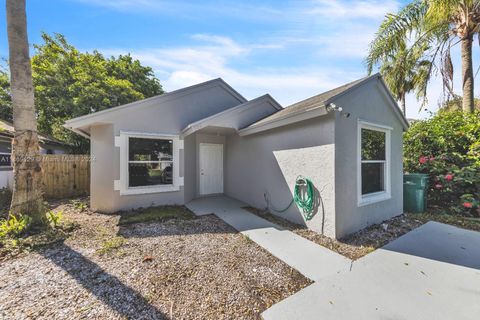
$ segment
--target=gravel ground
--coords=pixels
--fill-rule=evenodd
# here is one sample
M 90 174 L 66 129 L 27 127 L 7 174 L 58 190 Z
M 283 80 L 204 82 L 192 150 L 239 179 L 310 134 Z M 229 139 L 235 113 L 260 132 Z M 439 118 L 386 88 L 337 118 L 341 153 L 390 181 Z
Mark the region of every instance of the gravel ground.
M 101 215 L 68 203 L 55 203 L 56 210 L 63 210 L 66 219 L 79 225 L 66 240 L 47 247 L 0 261 L 0 319 L 258 319 L 261 312 L 311 283 L 309 280 L 252 242 L 212 215 L 191 219 L 176 219 L 163 222 L 141 223 L 118 226 L 119 215 Z

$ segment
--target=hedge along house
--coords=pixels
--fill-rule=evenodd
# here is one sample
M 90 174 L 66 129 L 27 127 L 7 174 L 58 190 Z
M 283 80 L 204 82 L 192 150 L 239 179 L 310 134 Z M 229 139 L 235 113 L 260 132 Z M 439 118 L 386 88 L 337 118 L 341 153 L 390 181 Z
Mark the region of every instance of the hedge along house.
M 196 198 L 222 194 L 242 201 L 256 208 L 269 208 L 271 212 L 333 238 L 338 238 L 403 212 L 402 133 L 409 125 L 379 75 L 372 75 L 284 108 L 268 94 L 248 101 L 220 78 L 140 101 L 66 121 L 66 127 L 91 140 L 91 205 L 93 209 L 105 212 L 155 205 L 185 204 Z M 297 206 L 293 205 L 281 214 L 272 209 L 286 207 L 291 201 L 296 178 L 300 175 L 313 181 L 317 198 L 313 219 L 307 221 Z

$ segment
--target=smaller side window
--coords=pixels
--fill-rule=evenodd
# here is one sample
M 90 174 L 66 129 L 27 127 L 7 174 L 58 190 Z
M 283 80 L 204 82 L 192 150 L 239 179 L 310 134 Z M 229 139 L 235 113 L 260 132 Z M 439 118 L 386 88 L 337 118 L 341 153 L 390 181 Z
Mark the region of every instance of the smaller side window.
M 358 194 L 359 205 L 372 203 L 390 198 L 390 156 L 389 154 L 391 129 L 382 126 L 359 122 L 359 128 L 358 132 L 359 136 L 358 143 L 359 143 L 358 168 L 359 173 Z

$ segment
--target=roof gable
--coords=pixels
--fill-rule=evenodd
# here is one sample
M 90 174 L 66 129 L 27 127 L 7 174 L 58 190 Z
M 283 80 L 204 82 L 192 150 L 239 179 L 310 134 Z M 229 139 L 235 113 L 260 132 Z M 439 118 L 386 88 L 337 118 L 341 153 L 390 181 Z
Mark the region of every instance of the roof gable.
M 245 98 L 221 78 L 217 78 L 212 80 L 176 90 L 171 92 L 160 95 L 137 101 L 127 104 L 115 107 L 82 116 L 65 121 L 65 127 L 72 129 L 87 126 L 94 123 L 100 123 L 103 121 L 108 121 L 109 118 L 115 114 L 128 110 L 133 107 L 136 109 L 160 104 L 164 102 L 169 101 L 209 88 L 216 87 L 220 87 L 233 97 L 240 103 L 243 103 L 247 101 Z
M 354 90 L 371 81 L 379 81 L 383 90 L 387 96 L 392 110 L 402 124 L 405 130 L 408 128 L 408 122 L 401 111 L 397 103 L 386 86 L 380 74 L 377 73 L 371 76 L 362 78 L 344 85 L 306 99 L 291 105 L 261 120 L 256 122 L 241 130 L 241 134 L 245 135 L 258 132 L 304 120 L 318 116 L 327 115 L 325 107 L 342 96 L 350 93 Z
M 192 133 L 208 126 L 225 126 L 237 130 L 249 125 L 249 124 L 276 112 L 283 108 L 275 99 L 268 94 L 264 95 L 234 107 L 197 121 L 190 124 L 185 128 L 183 129 L 182 134 L 186 136 Z

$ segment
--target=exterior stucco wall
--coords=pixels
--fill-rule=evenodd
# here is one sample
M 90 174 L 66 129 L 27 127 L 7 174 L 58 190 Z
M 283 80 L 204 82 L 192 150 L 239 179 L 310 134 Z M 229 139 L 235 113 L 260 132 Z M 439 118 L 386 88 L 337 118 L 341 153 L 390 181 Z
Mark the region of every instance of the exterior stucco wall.
M 391 104 L 386 93 L 378 81 L 370 81 L 345 96 L 339 98 L 334 102 L 337 106 L 342 107 L 344 111 L 350 113 L 350 117 L 346 118 L 336 114 L 335 125 L 335 147 L 336 207 L 336 221 L 337 237 L 341 237 L 359 230 L 369 225 L 381 222 L 403 212 L 403 129 L 401 123 L 391 109 Z M 381 125 L 392 127 L 391 138 L 391 198 L 383 201 L 368 205 L 358 206 L 357 201 L 357 132 L 359 119 Z
M 197 153 L 196 142 L 196 138 L 195 133 L 184 138 L 184 200 L 186 203 L 190 201 L 196 197 L 197 189 L 197 167 L 196 157 Z
M 243 137 L 236 135 L 227 136 L 226 151 L 225 182 L 225 193 L 258 208 L 266 208 L 264 194 L 268 193 L 272 204 L 276 209 L 284 208 L 292 199 L 295 181 L 298 175 L 303 175 L 311 179 L 321 197 L 323 204 L 319 204 L 316 214 L 311 221 L 305 221 L 297 207 L 293 205 L 284 213 L 271 212 L 294 222 L 307 226 L 311 229 L 331 237 L 335 236 L 334 154 L 334 116 L 325 116 L 261 133 Z
M 92 209 L 102 212 L 113 212 L 113 202 L 114 194 L 113 190 L 114 170 L 112 165 L 114 152 L 114 144 L 113 125 L 99 125 L 91 128 L 91 141 L 90 145 L 91 157 L 90 197 L 90 204 Z
M 219 86 L 213 86 L 187 94 L 165 101 L 160 105 L 151 104 L 133 111 L 132 108 L 120 110 L 116 113 L 112 113 L 108 119 L 109 125 L 96 125 L 91 127 L 92 155 L 95 150 L 97 165 L 92 164 L 92 178 L 91 193 L 96 199 L 92 201 L 92 207 L 104 212 L 114 212 L 120 210 L 164 204 L 166 205 L 183 204 L 194 197 L 196 190 L 191 188 L 196 185 L 195 179 L 191 174 L 196 168 L 196 139 L 193 143 L 190 137 L 184 141 L 184 149 L 180 151 L 179 167 L 180 177 L 184 177 L 184 185 L 177 191 L 129 195 L 120 195 L 120 191 L 114 190 L 114 180 L 120 179 L 120 148 L 114 145 L 115 136 L 119 135 L 121 131 L 125 131 L 177 135 L 190 123 L 201 119 L 238 105 L 242 102 Z M 195 160 L 195 167 L 191 164 Z M 98 178 L 93 175 L 99 174 Z
M 171 134 L 179 134 L 189 124 L 240 104 L 241 102 L 223 89 L 219 87 L 210 87 L 197 92 L 172 99 L 164 102 L 160 105 L 156 105 L 154 101 L 148 106 L 143 107 L 136 111 L 129 109 L 125 109 L 121 110 L 117 113 L 113 113 L 109 119 L 114 125 L 116 136 L 122 130 Z

